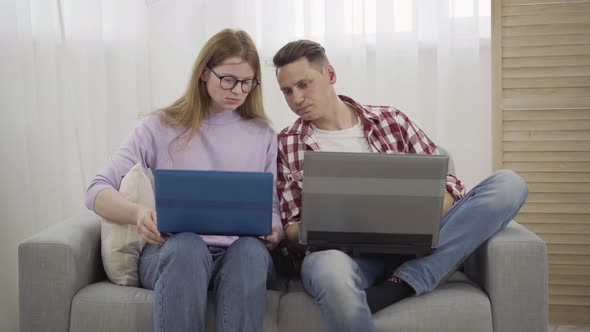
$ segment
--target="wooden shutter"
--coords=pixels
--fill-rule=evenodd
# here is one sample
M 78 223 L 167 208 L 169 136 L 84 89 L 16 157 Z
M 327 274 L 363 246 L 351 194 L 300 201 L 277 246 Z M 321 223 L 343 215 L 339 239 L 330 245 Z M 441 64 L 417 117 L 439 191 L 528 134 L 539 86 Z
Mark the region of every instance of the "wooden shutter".
M 507 168 L 515 170 L 529 183 L 529 198 L 515 220 L 536 233 L 547 242 L 549 254 L 549 317 L 551 323 L 572 324 L 590 324 L 590 1 L 542 0 L 492 0 L 493 139 L 494 169 Z

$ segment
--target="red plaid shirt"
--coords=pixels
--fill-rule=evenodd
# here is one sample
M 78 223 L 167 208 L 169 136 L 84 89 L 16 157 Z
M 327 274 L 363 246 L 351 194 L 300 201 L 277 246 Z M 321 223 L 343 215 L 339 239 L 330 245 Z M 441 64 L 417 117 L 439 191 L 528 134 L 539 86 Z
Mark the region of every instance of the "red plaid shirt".
M 382 106 L 360 105 L 351 98 L 340 95 L 340 99 L 353 106 L 362 124 L 364 134 L 373 152 L 389 153 L 439 154 L 437 146 L 402 112 L 392 107 Z M 300 218 L 304 157 L 304 151 L 309 150 L 319 151 L 320 148 L 310 123 L 300 118 L 290 126 L 282 130 L 278 136 L 278 160 L 277 187 L 280 205 L 280 213 L 282 222 L 285 229 L 291 224 L 300 222 Z M 459 179 L 451 174 L 447 175 L 446 190 L 458 201 L 465 193 L 465 188 Z

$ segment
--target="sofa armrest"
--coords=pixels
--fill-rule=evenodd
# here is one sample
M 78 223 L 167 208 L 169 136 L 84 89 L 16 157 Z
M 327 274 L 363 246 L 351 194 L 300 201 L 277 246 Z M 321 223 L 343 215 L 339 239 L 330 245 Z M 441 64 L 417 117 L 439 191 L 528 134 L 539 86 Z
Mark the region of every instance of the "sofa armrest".
M 91 212 L 84 214 L 52 226 L 27 239 L 18 246 L 19 273 L 19 288 L 20 330 L 24 332 L 37 331 L 49 331 L 64 332 L 69 331 L 71 302 L 74 296 L 79 290 L 85 286 L 105 278 L 102 265 L 100 245 L 100 218 Z
M 545 242 L 536 235 L 524 227 L 512 221 L 501 231 L 481 246 L 464 264 L 465 273 L 474 281 L 478 283 L 489 296 L 492 308 L 493 328 L 494 332 L 525 331 L 547 331 L 547 285 L 548 271 L 547 250 Z

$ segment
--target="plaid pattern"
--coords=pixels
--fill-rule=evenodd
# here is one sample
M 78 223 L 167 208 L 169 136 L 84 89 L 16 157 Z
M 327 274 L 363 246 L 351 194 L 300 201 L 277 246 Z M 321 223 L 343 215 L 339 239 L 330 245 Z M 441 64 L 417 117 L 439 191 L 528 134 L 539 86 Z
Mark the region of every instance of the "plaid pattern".
M 382 106 L 360 105 L 351 98 L 340 95 L 340 99 L 353 106 L 362 124 L 364 134 L 373 152 L 389 153 L 439 154 L 437 146 L 402 112 L 392 107 Z M 318 143 L 310 123 L 300 118 L 290 126 L 282 130 L 278 136 L 278 162 L 277 187 L 280 205 L 280 213 L 282 222 L 285 229 L 291 224 L 300 222 L 300 218 L 304 151 L 309 150 L 320 151 Z M 447 175 L 446 190 L 458 201 L 465 193 L 465 188 L 459 179 L 451 174 Z

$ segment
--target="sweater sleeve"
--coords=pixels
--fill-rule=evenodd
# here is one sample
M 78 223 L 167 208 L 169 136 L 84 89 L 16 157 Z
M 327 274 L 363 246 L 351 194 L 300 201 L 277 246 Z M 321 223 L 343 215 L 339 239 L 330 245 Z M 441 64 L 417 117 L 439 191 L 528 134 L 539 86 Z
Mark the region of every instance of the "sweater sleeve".
M 137 124 L 130 134 L 124 140 L 116 152 L 112 155 L 111 159 L 103 168 L 91 181 L 87 189 L 85 204 L 87 208 L 94 211 L 94 205 L 96 197 L 99 192 L 107 188 L 112 188 L 119 190 L 122 179 L 133 166 L 138 163 L 142 164 L 144 170 L 150 167 L 151 162 L 153 155 L 153 136 L 152 132 L 148 126 L 148 119 L 145 119 Z

